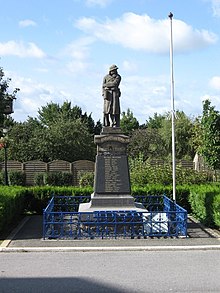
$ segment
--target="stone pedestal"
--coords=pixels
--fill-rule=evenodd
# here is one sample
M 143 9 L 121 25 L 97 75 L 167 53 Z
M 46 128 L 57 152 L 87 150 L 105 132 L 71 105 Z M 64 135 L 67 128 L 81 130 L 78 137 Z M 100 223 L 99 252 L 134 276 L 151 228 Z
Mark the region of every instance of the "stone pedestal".
M 131 191 L 127 151 L 127 146 L 129 142 L 129 137 L 123 134 L 120 128 L 104 127 L 101 134 L 95 136 L 94 140 L 97 145 L 97 152 L 95 168 L 94 193 L 92 195 L 90 203 L 80 204 L 79 211 L 113 210 L 135 210 L 140 209 L 146 211 L 142 206 L 142 205 L 134 203 L 134 199 L 131 195 Z

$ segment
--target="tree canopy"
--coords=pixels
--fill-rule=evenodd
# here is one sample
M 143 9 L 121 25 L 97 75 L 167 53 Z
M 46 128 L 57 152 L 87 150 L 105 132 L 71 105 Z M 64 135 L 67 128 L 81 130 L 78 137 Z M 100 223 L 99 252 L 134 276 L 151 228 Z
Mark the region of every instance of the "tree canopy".
M 209 100 L 205 100 L 203 103 L 203 113 L 201 121 L 201 144 L 199 148 L 199 151 L 205 159 L 209 166 L 213 168 L 214 170 L 219 169 L 220 169 L 220 115 L 219 111 L 216 110 L 214 106 L 211 106 L 211 102 Z

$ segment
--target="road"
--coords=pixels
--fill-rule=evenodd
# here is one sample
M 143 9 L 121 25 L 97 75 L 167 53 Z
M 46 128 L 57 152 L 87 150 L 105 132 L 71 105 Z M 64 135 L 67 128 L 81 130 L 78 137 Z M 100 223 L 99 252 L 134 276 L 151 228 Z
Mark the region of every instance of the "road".
M 98 293 L 109 292 L 113 293 L 156 292 L 220 292 L 220 250 L 199 250 L 195 251 L 136 251 L 130 252 L 126 251 L 106 252 L 46 252 L 0 253 L 0 293 L 26 293 L 45 292 L 50 293 L 75 292 L 79 293 L 83 292 Z

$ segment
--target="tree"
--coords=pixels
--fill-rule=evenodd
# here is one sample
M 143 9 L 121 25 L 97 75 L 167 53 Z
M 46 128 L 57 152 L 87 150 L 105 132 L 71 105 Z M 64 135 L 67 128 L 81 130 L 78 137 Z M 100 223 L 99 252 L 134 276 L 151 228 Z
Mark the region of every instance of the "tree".
M 129 145 L 128 148 L 128 155 L 133 158 L 137 158 L 140 154 L 143 156 L 143 160 L 159 158 L 164 158 L 165 151 L 164 144 L 160 135 L 157 129 L 152 129 L 148 128 L 146 129 L 136 129 L 132 134 L 131 140 Z
M 8 92 L 9 86 L 11 80 L 10 78 L 4 79 L 4 72 L 2 68 L 0 66 L 0 126 L 5 126 L 5 122 L 6 118 L 4 115 L 6 114 L 10 114 L 10 111 L 12 107 L 12 103 L 13 101 L 16 97 L 16 95 L 19 90 L 17 87 L 12 93 L 10 93 Z
M 195 153 L 193 148 L 192 145 L 193 124 L 192 120 L 188 117 L 186 115 L 183 111 L 176 111 L 175 118 L 175 140 L 176 158 L 179 159 L 185 159 L 183 158 L 191 159 L 193 158 Z M 159 127 L 159 133 L 160 133 L 165 145 L 167 153 L 167 157 L 171 156 L 172 150 L 172 133 L 171 116 L 168 112 L 166 118 L 162 120 L 162 125 L 160 129 Z
M 53 160 L 66 160 L 70 162 L 82 159 L 94 160 L 95 156 L 95 146 L 93 140 L 93 134 L 91 134 L 87 123 L 83 121 L 82 117 L 77 117 L 76 113 L 81 111 L 79 107 L 74 107 L 74 111 L 66 104 L 60 106 L 52 103 L 48 105 L 48 108 L 44 107 L 40 110 L 38 119 L 29 117 L 27 121 L 22 123 L 16 123 L 10 131 L 10 137 L 14 140 L 9 150 L 10 159 L 21 161 L 36 160 L 41 160 L 45 162 Z
M 215 110 L 215 106 L 211 106 L 211 102 L 209 100 L 205 100 L 203 103 L 203 115 L 201 120 L 202 136 L 202 143 L 199 149 L 199 151 L 206 161 L 210 167 L 214 169 L 214 170 L 219 169 L 220 169 L 220 115 L 219 111 Z
M 72 107 L 70 102 L 66 101 L 60 106 L 59 104 L 51 102 L 41 108 L 38 112 L 39 113 L 38 118 L 41 123 L 45 126 L 49 126 L 55 123 L 57 123 L 57 121 L 64 121 L 80 119 L 87 127 L 90 133 L 93 134 L 99 134 L 101 130 L 100 122 L 98 121 L 95 126 L 95 123 L 93 119 L 92 120 L 91 114 L 83 113 L 81 108 L 77 106 Z
M 122 130 L 124 134 L 129 135 L 133 132 L 132 131 L 139 128 L 139 124 L 138 120 L 134 117 L 133 113 L 128 107 L 127 112 L 128 113 L 122 112 L 122 116 L 120 124 Z
M 153 117 L 149 117 L 149 120 L 146 121 L 146 126 L 147 128 L 158 129 L 162 127 L 162 124 L 165 119 L 166 119 L 166 115 L 163 115 L 159 114 L 159 115 L 156 113 L 155 112 Z

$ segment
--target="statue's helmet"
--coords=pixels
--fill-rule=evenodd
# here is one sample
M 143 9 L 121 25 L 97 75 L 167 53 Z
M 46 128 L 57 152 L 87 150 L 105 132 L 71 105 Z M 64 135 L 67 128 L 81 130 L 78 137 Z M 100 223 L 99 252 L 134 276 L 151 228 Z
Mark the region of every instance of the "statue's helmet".
M 117 70 L 119 68 L 115 65 L 111 65 L 109 68 L 109 72 L 115 70 Z

